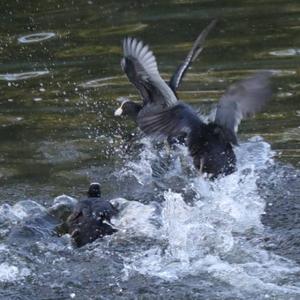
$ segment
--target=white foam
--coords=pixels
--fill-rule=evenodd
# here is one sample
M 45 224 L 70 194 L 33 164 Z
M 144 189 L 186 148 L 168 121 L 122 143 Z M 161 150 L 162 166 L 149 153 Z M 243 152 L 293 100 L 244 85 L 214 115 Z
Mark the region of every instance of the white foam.
M 2 220 L 4 220 L 8 221 L 12 223 L 15 223 L 27 217 L 36 213 L 42 213 L 46 212 L 46 208 L 36 202 L 31 200 L 24 200 L 18 202 L 12 206 L 6 203 L 0 206 L 0 216 Z
M 17 266 L 6 264 L 8 263 L 1 263 L 0 266 L 0 282 L 11 282 L 23 279 L 31 274 L 30 270 L 27 268 L 18 268 Z
M 59 196 L 58 196 L 53 200 L 53 204 L 54 206 L 59 205 L 63 205 L 63 204 L 72 206 L 76 205 L 78 201 L 74 198 L 70 196 L 63 194 Z M 91 183 L 94 184 L 96 183 Z
M 255 241 L 255 237 L 263 237 L 264 226 L 261 222 L 261 215 L 264 214 L 265 202 L 259 193 L 256 182 L 260 171 L 273 163 L 273 154 L 269 145 L 259 137 L 254 137 L 243 143 L 236 150 L 238 162 L 238 171 L 230 175 L 212 182 L 186 174 L 180 160 L 176 161 L 182 166 L 176 167 L 176 172 L 186 184 L 182 192 L 166 191 L 161 191 L 165 200 L 161 205 L 161 214 L 150 214 L 151 206 L 147 208 L 140 203 L 141 209 L 130 209 L 130 219 L 126 216 L 128 223 L 139 224 L 148 230 L 135 232 L 135 226 L 131 226 L 132 234 L 138 236 L 142 234 L 146 237 L 156 238 L 159 242 L 153 244 L 148 250 L 137 253 L 125 258 L 124 273 L 126 278 L 135 272 L 160 277 L 166 280 L 173 280 L 188 275 L 197 275 L 203 273 L 213 278 L 231 285 L 239 291 L 260 291 L 280 294 L 289 293 L 300 295 L 300 287 L 285 285 L 281 282 L 300 270 L 294 263 L 265 250 Z M 136 161 L 127 164 L 127 170 L 143 184 L 152 180 L 152 171 L 151 164 L 157 157 L 151 145 L 146 146 Z M 185 193 L 193 191 L 192 205 L 187 204 L 184 199 Z M 150 226 L 154 217 L 160 228 Z
M 157 159 L 157 155 L 156 157 L 155 152 L 153 149 L 152 144 L 149 139 L 145 138 L 140 141 L 142 142 L 145 147 L 143 151 L 140 153 L 137 161 L 128 161 L 124 168 L 118 173 L 122 177 L 130 176 L 134 176 L 141 185 L 143 185 L 147 183 L 152 180 L 152 173 L 153 175 L 152 166 L 152 162 Z
M 156 213 L 156 209 L 155 204 L 145 205 L 139 202 L 135 201 L 129 201 L 125 200 L 125 208 L 122 209 L 118 217 L 113 220 L 113 224 L 123 233 L 128 236 L 134 234 L 134 236 L 140 236 L 155 237 L 160 233 L 157 227 L 152 221 L 157 218 Z M 123 204 L 124 207 L 124 201 Z

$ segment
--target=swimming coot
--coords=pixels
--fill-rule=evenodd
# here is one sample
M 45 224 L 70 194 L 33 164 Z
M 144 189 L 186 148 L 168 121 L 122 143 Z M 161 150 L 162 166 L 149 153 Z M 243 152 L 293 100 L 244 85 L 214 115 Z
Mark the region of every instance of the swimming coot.
M 97 239 L 106 235 L 110 235 L 117 231 L 115 228 L 113 228 L 110 222 L 112 217 L 117 214 L 117 210 L 109 201 L 101 199 L 101 188 L 99 183 L 92 183 L 89 188 L 88 193 L 88 199 L 80 200 L 74 208 L 72 214 L 67 218 L 66 224 L 68 232 L 71 236 L 78 247 L 80 247 Z

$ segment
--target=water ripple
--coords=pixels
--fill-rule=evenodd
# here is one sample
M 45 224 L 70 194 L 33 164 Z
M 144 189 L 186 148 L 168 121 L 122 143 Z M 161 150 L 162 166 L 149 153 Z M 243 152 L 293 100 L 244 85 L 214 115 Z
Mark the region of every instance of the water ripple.
M 19 43 L 35 43 L 43 41 L 54 37 L 56 34 L 52 32 L 41 32 L 43 33 L 38 33 L 22 36 L 18 38 Z
M 285 49 L 276 51 L 272 51 L 271 50 L 270 55 L 281 57 L 294 56 L 299 56 L 300 54 L 300 49 L 290 48 L 292 49 Z
M 85 88 L 94 88 L 107 86 L 118 85 L 122 85 L 122 79 L 125 77 L 123 76 L 109 76 L 111 77 L 100 78 L 87 81 L 80 84 L 79 85 L 80 87 Z
M 11 81 L 25 80 L 28 79 L 33 78 L 44 75 L 49 74 L 49 72 L 48 70 L 45 70 L 41 71 L 35 71 L 16 73 L 12 73 L 0 74 L 0 80 Z

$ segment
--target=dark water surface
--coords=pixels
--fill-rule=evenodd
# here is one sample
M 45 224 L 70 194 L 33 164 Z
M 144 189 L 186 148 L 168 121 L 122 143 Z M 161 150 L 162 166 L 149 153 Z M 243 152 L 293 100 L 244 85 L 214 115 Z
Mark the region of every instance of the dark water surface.
M 0 140 L 0 204 L 7 203 L 12 206 L 0 206 L 1 228 L 0 299 L 96 299 L 137 298 L 154 299 L 158 297 L 178 299 L 300 299 L 299 271 L 300 253 L 299 153 L 300 127 L 300 2 L 295 0 L 193 1 L 176 0 L 170 1 L 12 1 L 0 2 Z M 120 69 L 121 39 L 125 36 L 136 36 L 150 44 L 157 58 L 160 70 L 166 80 L 170 77 L 200 31 L 216 16 L 220 20 L 209 36 L 205 49 L 188 73 L 178 95 L 205 113 L 209 112 L 229 84 L 261 69 L 273 70 L 274 97 L 264 112 L 240 125 L 239 172 L 214 184 L 195 177 L 178 156 L 167 173 L 160 170 L 159 159 L 169 156 L 164 152 L 157 152 L 147 141 L 125 153 L 124 142 L 135 127 L 129 120 L 113 118 L 113 112 L 117 105 L 116 98 L 129 95 L 133 99 L 138 99 L 138 94 L 128 82 Z M 19 201 L 30 199 L 46 207 L 50 206 L 55 197 L 64 193 L 76 197 L 83 196 L 90 181 L 101 181 L 106 198 L 121 196 L 131 201 L 117 222 L 124 232 L 78 250 L 72 248 L 69 240 L 42 235 L 38 240 L 26 240 L 20 245 L 9 242 L 8 231 L 30 214 Z M 182 199 L 189 200 L 196 208 L 191 211 Z

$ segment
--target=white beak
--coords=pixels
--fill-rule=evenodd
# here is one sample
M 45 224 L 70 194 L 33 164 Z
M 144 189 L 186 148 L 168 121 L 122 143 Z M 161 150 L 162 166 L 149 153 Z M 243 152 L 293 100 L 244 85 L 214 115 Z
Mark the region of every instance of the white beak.
M 123 112 L 123 111 L 122 107 L 119 107 L 119 108 L 115 110 L 114 115 L 115 116 L 121 116 Z

